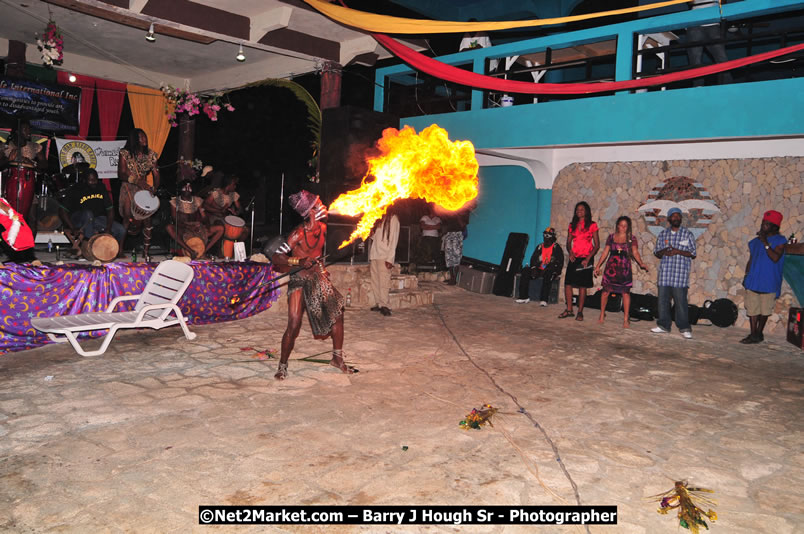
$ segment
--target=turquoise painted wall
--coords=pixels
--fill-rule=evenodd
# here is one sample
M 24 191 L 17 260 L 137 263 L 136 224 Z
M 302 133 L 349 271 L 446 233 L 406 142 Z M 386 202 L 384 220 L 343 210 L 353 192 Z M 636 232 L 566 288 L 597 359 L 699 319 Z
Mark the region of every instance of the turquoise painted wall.
M 482 109 L 482 91 L 472 90 L 472 110 L 456 113 L 405 118 L 402 122 L 420 129 L 435 122 L 448 130 L 452 138 L 469 139 L 479 148 L 571 145 L 576 144 L 656 141 L 763 136 L 800 135 L 804 119 L 804 77 L 778 80 L 631 94 L 624 92 L 611 96 L 603 96 L 516 106 L 508 108 Z M 437 58 L 452 65 L 474 60 L 474 72 L 482 72 L 485 57 L 515 55 L 548 47 L 559 48 L 585 42 L 618 37 L 616 79 L 621 80 L 631 78 L 631 51 L 634 34 L 718 21 L 720 12 L 717 8 L 680 12 L 549 36 L 445 56 Z M 722 6 L 724 19 L 733 20 L 778 11 L 800 9 L 801 2 L 790 0 L 746 0 Z M 402 64 L 376 70 L 376 80 L 380 87 L 375 92 L 375 109 L 382 111 L 384 76 L 412 71 L 409 66 Z M 560 82 L 561 72 L 550 72 L 548 81 Z
M 477 148 L 534 147 L 703 139 L 800 135 L 804 124 L 804 78 L 789 79 L 634 94 L 624 92 L 613 95 L 482 110 L 482 91 L 472 90 L 472 110 L 456 113 L 403 118 L 400 126 L 411 125 L 418 131 L 434 123 L 448 130 L 451 139 L 471 140 Z M 724 5 L 722 11 L 714 8 L 665 14 L 607 26 L 603 26 L 452 54 L 438 59 L 452 65 L 473 62 L 473 72 L 483 72 L 485 58 L 510 56 L 618 37 L 616 80 L 631 78 L 631 52 L 634 34 L 686 27 L 724 20 L 734 20 L 776 12 L 801 9 L 799 0 L 746 0 Z M 500 260 L 508 233 L 515 231 L 528 233 L 531 237 L 527 254 L 528 258 L 550 217 L 550 191 L 536 190 L 529 174 L 521 167 L 486 167 L 481 169 L 481 196 L 469 228 L 469 236 L 465 243 L 465 255 L 494 263 Z M 402 64 L 376 70 L 375 110 L 383 111 L 385 78 L 390 75 L 412 72 L 409 66 Z M 574 6 L 574 0 L 560 0 L 561 7 Z
M 516 147 L 536 147 L 581 144 L 654 141 L 784 135 L 800 135 L 804 128 L 804 78 L 790 79 L 632 94 L 626 94 L 489 109 L 475 110 L 465 112 L 404 118 L 400 123 L 411 125 L 418 131 L 434 123 L 450 132 L 450 139 L 470 139 L 477 148 Z
M 481 167 L 479 174 L 479 187 L 478 206 L 472 213 L 468 229 L 468 235 L 464 243 L 464 255 L 473 258 L 496 264 L 501 260 L 509 233 L 514 232 L 529 234 L 529 243 L 524 262 L 527 262 L 535 247 L 541 241 L 543 228 L 539 228 L 541 221 L 545 216 L 544 210 L 539 211 L 540 200 L 543 207 L 545 194 L 549 195 L 549 191 L 535 189 L 532 177 L 524 168 L 515 166 L 502 166 L 498 167 Z M 547 216 L 549 220 L 549 197 L 547 201 Z

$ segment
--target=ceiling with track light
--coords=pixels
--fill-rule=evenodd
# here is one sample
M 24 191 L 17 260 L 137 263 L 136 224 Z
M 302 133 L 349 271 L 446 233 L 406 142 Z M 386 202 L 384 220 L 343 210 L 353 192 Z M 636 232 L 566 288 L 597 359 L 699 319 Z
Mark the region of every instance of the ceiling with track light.
M 104 78 L 156 87 L 164 83 L 176 86 L 188 86 L 195 91 L 228 89 L 269 78 L 285 78 L 318 70 L 325 63 L 373 65 L 376 61 L 390 56 L 370 35 L 332 21 L 298 0 L 0 0 L 0 57 L 7 56 L 9 40 L 26 43 L 26 62 L 36 64 L 42 63 L 36 45 L 36 35 L 42 33 L 48 20 L 54 20 L 63 33 L 65 55 L 63 64 L 58 69 Z M 152 23 L 156 38 L 150 42 L 145 38 Z M 246 60 L 241 62 L 236 59 L 241 44 Z

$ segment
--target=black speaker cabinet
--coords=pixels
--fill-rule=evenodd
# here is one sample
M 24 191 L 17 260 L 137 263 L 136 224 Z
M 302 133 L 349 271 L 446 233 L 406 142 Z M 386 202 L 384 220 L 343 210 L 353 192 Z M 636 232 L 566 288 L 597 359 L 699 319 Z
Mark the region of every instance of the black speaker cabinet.
M 371 242 L 370 238 L 366 243 L 359 239 L 339 251 L 338 246 L 347 239 L 356 228 L 356 224 L 340 223 L 328 223 L 327 228 L 326 251 L 330 255 L 327 259 L 327 263 L 347 263 L 354 262 L 365 263 L 369 262 L 368 253 Z M 410 262 L 410 226 L 400 226 L 400 230 L 394 263 L 401 264 L 406 264 Z
M 344 106 L 336 108 L 323 109 L 322 116 L 321 147 L 320 158 L 320 188 L 322 199 L 326 204 L 331 203 L 339 194 L 358 188 L 368 169 L 366 158 L 377 155 L 376 143 L 385 128 L 399 128 L 399 118 L 393 115 L 352 106 Z
M 525 254 L 529 238 L 528 234 L 511 232 L 508 237 L 500 265 L 500 270 L 495 280 L 492 293 L 499 296 L 511 296 L 514 289 L 515 275 L 520 272 Z
M 326 248 L 325 253 L 329 255 L 327 259 L 327 263 L 344 263 L 357 262 L 364 263 L 368 262 L 368 244 L 359 239 L 352 243 L 341 249 L 338 248 L 342 242 L 346 240 L 356 228 L 356 224 L 327 222 L 327 227 Z

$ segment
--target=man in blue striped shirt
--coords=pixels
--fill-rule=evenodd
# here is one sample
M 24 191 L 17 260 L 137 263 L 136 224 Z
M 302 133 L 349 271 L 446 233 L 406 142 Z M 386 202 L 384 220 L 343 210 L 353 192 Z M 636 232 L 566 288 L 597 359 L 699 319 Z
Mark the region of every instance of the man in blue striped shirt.
M 671 328 L 670 303 L 671 297 L 675 305 L 675 323 L 684 338 L 692 339 L 692 332 L 689 322 L 687 297 L 689 284 L 689 277 L 692 259 L 696 257 L 695 237 L 689 230 L 681 226 L 682 214 L 680 208 L 674 207 L 668 211 L 667 219 L 670 226 L 659 234 L 654 250 L 654 255 L 661 259 L 659 268 L 658 281 L 658 315 L 657 326 L 652 329 L 652 333 L 669 333 Z

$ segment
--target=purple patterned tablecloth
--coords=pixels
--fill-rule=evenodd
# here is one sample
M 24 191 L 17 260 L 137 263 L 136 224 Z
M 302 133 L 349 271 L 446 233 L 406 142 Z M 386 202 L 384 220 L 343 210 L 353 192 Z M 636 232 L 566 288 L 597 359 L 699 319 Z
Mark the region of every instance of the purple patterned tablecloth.
M 46 335 L 34 329 L 29 321 L 33 317 L 44 317 L 101 311 L 117 296 L 139 294 L 147 283 L 155 267 L 156 263 L 111 263 L 98 267 L 76 264 L 59 266 L 47 265 L 36 267 L 27 265 L 7 264 L 0 269 L 0 354 L 28 349 L 50 343 Z M 278 299 L 278 290 L 259 285 L 275 276 L 269 264 L 249 262 L 192 262 L 194 278 L 178 305 L 191 324 L 208 324 L 245 318 L 267 309 Z M 229 305 L 231 297 L 247 290 L 248 294 L 236 306 Z M 122 303 L 114 311 L 122 311 L 131 308 L 134 304 Z M 96 336 L 106 331 L 90 333 Z

